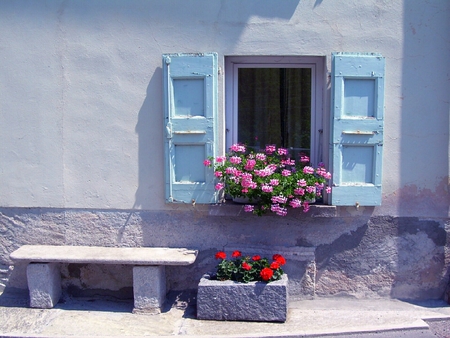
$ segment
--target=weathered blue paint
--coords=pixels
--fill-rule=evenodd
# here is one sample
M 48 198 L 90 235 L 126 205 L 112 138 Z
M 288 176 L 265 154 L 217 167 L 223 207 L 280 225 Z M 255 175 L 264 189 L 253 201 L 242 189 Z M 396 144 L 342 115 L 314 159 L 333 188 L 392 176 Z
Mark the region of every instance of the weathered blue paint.
M 361 205 L 370 206 L 381 205 L 382 161 L 383 146 L 384 92 L 385 60 L 380 54 L 332 53 L 332 84 L 331 117 L 332 128 L 331 161 L 333 165 L 333 189 L 331 199 L 332 205 Z
M 166 186 L 165 193 L 167 202 L 199 203 L 217 203 L 217 193 L 214 188 L 214 172 L 203 165 L 203 160 L 216 154 L 217 130 L 217 81 L 218 71 L 217 54 L 213 53 L 205 54 L 169 54 L 163 55 L 164 115 L 165 131 L 165 174 Z

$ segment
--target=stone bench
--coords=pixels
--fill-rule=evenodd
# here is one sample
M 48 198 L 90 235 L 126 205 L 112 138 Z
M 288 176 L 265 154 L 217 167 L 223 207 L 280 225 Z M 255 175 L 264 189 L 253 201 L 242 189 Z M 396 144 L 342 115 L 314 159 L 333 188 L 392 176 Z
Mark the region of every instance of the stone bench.
M 59 263 L 110 264 L 118 264 L 133 265 L 133 276 L 134 312 L 159 313 L 166 297 L 165 265 L 189 265 L 195 262 L 198 251 L 178 248 L 140 247 L 139 248 L 121 247 L 72 246 L 26 245 L 11 253 L 10 257 L 14 261 L 24 261 L 29 262 L 27 269 L 27 278 L 30 297 L 30 306 L 36 308 L 51 308 L 59 301 L 61 294 L 61 280 Z

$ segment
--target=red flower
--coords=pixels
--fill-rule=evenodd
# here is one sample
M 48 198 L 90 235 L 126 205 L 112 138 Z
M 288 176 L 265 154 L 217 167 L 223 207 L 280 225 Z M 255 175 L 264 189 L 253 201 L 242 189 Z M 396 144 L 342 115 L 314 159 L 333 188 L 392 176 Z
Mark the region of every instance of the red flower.
M 280 268 L 280 264 L 279 263 L 275 261 L 276 262 L 272 262 L 270 266 L 270 269 L 276 270 L 276 269 Z
M 273 256 L 273 260 L 277 262 L 281 265 L 287 264 L 286 263 L 286 262 L 285 258 L 281 255 L 280 254 L 276 254 L 274 255 Z
M 216 259 L 220 259 L 224 260 L 226 257 L 226 256 L 225 252 L 221 251 L 220 251 L 216 253 L 215 256 Z
M 272 269 L 265 267 L 267 268 L 263 268 L 260 273 L 261 278 L 265 281 L 269 281 L 270 279 L 273 275 L 273 270 L 270 270 Z
M 259 261 L 261 258 L 261 256 L 257 255 L 256 255 L 252 257 L 252 260 L 255 261 Z
M 247 271 L 251 270 L 251 264 L 250 266 L 247 262 L 243 262 L 242 264 L 242 268 Z
M 236 258 L 241 256 L 242 255 L 240 251 L 237 250 L 232 253 L 232 257 Z

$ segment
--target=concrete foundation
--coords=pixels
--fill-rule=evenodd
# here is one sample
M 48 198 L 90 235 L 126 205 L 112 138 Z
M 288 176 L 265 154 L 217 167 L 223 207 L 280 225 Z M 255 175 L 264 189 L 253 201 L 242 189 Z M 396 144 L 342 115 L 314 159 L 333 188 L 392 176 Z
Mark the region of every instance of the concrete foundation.
M 286 265 L 282 268 L 289 277 L 289 294 L 292 299 L 310 299 L 316 297 L 349 296 L 357 298 L 392 298 L 418 300 L 429 299 L 441 299 L 448 284 L 449 238 L 450 223 L 448 219 L 421 219 L 414 217 L 375 217 L 366 209 L 349 209 L 360 214 L 349 217 L 345 209 L 339 209 L 335 217 L 312 217 L 303 214 L 284 217 L 228 216 L 217 216 L 198 211 L 157 212 L 145 211 L 110 211 L 0 208 L 0 227 L 5 235 L 0 237 L 0 272 L 6 286 L 23 289 L 27 289 L 26 264 L 15 264 L 8 256 L 22 244 L 89 245 L 131 247 L 187 247 L 199 250 L 196 262 L 187 266 L 169 266 L 165 268 L 167 290 L 196 290 L 201 277 L 207 272 L 213 271 L 218 263 L 214 256 L 217 251 L 223 250 L 230 254 L 235 249 L 249 255 L 253 253 L 268 257 L 275 253 L 279 253 L 286 257 Z M 83 290 L 97 289 L 116 290 L 133 287 L 132 272 L 130 266 L 102 265 L 101 269 L 85 268 L 70 269 L 62 265 L 62 283 L 65 290 L 72 284 Z M 109 283 L 99 283 L 103 280 Z

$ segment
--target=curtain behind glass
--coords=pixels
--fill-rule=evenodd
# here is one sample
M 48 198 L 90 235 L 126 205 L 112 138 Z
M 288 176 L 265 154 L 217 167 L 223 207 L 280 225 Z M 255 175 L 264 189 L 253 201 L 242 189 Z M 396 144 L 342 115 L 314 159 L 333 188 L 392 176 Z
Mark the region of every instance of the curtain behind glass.
M 238 76 L 238 141 L 256 149 L 264 148 L 267 143 L 292 149 L 296 154 L 300 152 L 309 154 L 310 148 L 311 106 L 311 69 L 307 68 L 240 68 Z

